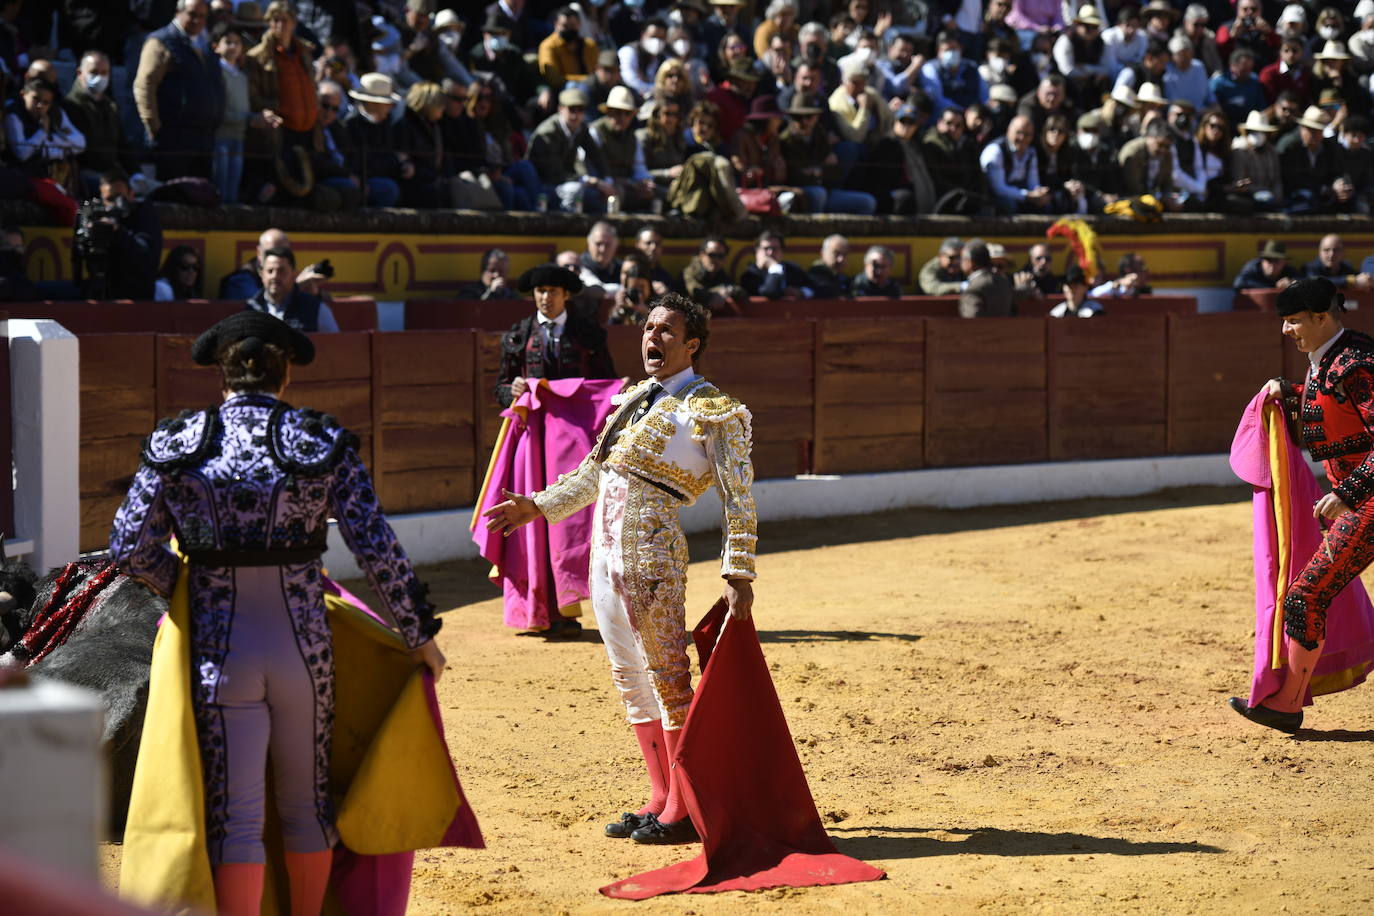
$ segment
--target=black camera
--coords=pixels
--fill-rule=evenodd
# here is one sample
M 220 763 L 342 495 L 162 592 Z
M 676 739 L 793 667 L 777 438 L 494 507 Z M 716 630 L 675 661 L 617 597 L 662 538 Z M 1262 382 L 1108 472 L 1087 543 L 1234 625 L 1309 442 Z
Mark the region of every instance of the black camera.
M 309 266 L 308 269 L 317 273 L 322 277 L 328 279 L 333 278 L 335 271 L 329 259 L 326 258 Z
M 117 197 L 112 201 L 107 202 L 100 198 L 92 198 L 81 205 L 75 218 L 73 255 L 76 278 L 82 288 L 83 295 L 92 299 L 110 299 L 109 279 L 116 239 L 132 209 L 130 202 L 125 197 Z

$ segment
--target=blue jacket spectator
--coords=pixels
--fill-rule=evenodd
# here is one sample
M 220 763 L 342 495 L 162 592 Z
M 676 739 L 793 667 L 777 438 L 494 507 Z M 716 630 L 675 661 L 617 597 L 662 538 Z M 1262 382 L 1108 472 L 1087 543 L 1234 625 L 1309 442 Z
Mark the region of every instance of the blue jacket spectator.
M 957 33 L 945 32 L 939 36 L 936 57 L 925 64 L 920 70 L 920 86 L 930 97 L 934 105 L 933 116 L 938 117 L 946 108 L 953 107 L 964 109 L 976 103 L 987 102 L 988 89 L 974 61 L 964 59 L 962 52 L 962 42 Z
M 1231 53 L 1228 72 L 1213 75 L 1210 86 L 1214 96 L 1232 124 L 1242 124 L 1251 110 L 1262 110 L 1269 105 L 1261 83 L 1253 72 L 1255 60 L 1253 52 L 1242 48 Z

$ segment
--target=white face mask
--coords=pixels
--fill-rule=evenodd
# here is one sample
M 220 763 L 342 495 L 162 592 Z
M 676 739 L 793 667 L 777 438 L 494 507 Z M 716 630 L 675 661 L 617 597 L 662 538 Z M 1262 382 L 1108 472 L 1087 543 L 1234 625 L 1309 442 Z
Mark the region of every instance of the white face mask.
M 643 39 L 641 44 L 646 53 L 652 56 L 657 56 L 663 51 L 664 43 L 662 39 L 654 37 Z
M 1337 39 L 1340 33 L 1339 29 L 1328 26 L 1319 27 L 1318 33 L 1322 38 L 1329 41 Z
M 941 65 L 945 70 L 954 70 L 958 68 L 962 60 L 962 56 L 960 51 L 956 49 L 947 49 L 939 53 L 939 57 Z
M 460 45 L 462 40 L 462 33 L 451 30 L 446 30 L 439 35 L 441 42 L 451 51 L 456 51 Z
M 1256 132 L 1249 132 L 1246 136 L 1246 140 L 1251 149 L 1258 149 L 1264 146 L 1267 141 L 1267 137 L 1264 134 Z
M 1009 59 L 998 56 L 990 57 L 988 63 L 990 71 L 994 74 L 999 76 L 1005 74 L 1009 66 Z
M 1077 132 L 1077 143 L 1080 148 L 1085 151 L 1091 151 L 1097 148 L 1100 139 L 1097 134 L 1089 132 Z
M 107 87 L 109 82 L 109 77 L 102 74 L 90 74 L 85 79 L 87 90 L 93 95 L 101 95 Z
M 686 58 L 690 55 L 691 49 L 691 42 L 686 39 L 677 39 L 672 42 L 672 47 L 675 54 L 681 58 Z
M 866 64 L 872 62 L 875 56 L 875 51 L 870 47 L 866 46 L 856 50 L 854 53 L 857 59 Z
M 498 35 L 486 37 L 485 41 L 486 46 L 490 54 L 497 54 L 511 47 L 510 42 L 503 36 Z

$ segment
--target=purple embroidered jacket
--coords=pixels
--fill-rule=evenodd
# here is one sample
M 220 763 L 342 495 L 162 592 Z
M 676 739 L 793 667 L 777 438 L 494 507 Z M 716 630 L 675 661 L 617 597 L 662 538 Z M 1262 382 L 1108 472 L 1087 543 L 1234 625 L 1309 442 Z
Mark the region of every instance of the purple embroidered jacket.
M 141 465 L 114 522 L 110 543 L 111 558 L 125 571 L 164 595 L 170 594 L 178 572 L 178 561 L 164 543 L 174 533 L 183 552 L 324 550 L 329 515 L 336 517 L 343 537 L 412 648 L 424 642 L 440 628 L 420 582 L 382 512 L 369 475 L 356 450 L 357 438 L 330 417 L 309 409 L 296 409 L 268 395 L 248 394 L 233 397 L 218 408 L 163 421 L 144 444 Z M 294 611 L 323 609 L 319 559 L 296 562 L 284 558 L 283 570 L 298 588 L 287 587 Z M 201 617 L 231 596 L 214 594 L 216 583 L 233 582 L 228 568 L 193 566 L 192 602 Z

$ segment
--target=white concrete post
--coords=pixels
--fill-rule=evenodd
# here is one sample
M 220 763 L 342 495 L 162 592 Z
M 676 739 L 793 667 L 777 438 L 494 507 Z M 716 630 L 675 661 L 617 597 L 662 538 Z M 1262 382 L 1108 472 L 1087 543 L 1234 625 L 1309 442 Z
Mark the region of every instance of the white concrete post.
M 100 746 L 102 731 L 102 707 L 99 697 L 89 690 L 51 680 L 40 680 L 30 686 L 0 689 L 0 785 L 8 786 L 0 813 L 0 843 L 15 855 L 65 874 L 93 882 L 98 878 L 96 848 L 105 828 L 106 780 L 104 756 Z
M 80 508 L 79 489 L 79 347 L 77 338 L 55 321 L 40 319 L 10 319 L 8 323 L 10 353 L 14 463 L 14 514 L 17 539 L 33 541 L 29 564 L 40 572 L 75 559 L 79 551 Z

